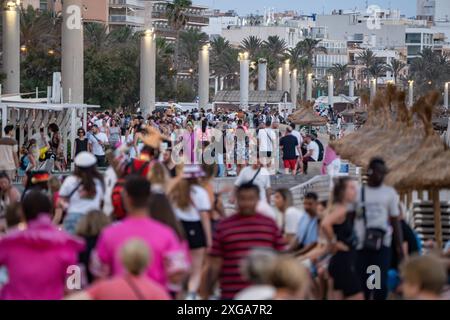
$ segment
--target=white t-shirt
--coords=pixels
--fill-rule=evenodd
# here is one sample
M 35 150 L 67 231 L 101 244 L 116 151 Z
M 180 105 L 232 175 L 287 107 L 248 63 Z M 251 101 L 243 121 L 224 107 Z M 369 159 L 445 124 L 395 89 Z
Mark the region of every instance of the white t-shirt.
M 207 191 L 204 188 L 197 185 L 193 185 L 191 189 L 191 197 L 192 205 L 187 209 L 183 210 L 179 208 L 175 207 L 174 209 L 176 217 L 181 221 L 194 222 L 201 221 L 200 212 L 205 211 L 211 211 L 211 205 Z
M 104 156 L 105 152 L 102 146 L 99 142 L 100 141 L 105 144 L 109 143 L 108 142 L 108 138 L 106 134 L 102 132 L 100 132 L 94 135 L 92 134 L 89 135 L 89 143 L 91 144 L 92 148 L 92 153 L 97 156 Z
M 270 128 L 259 129 L 258 136 L 259 146 L 259 150 L 263 152 L 274 152 L 273 147 L 276 142 L 276 135 L 274 131 Z
M 307 149 L 308 151 L 312 150 L 311 157 L 316 161 L 318 160 L 319 154 L 319 148 L 318 144 L 314 141 L 312 141 L 307 145 Z
M 365 209 L 367 220 L 367 228 L 378 228 L 383 230 L 386 232 L 383 240 L 383 245 L 387 247 L 391 247 L 392 235 L 392 229 L 388 219 L 391 217 L 397 217 L 400 215 L 399 204 L 399 197 L 396 190 L 389 186 L 383 185 L 377 188 L 373 188 L 368 186 L 364 186 Z M 364 219 L 358 216 L 355 220 L 354 227 L 358 240 L 358 244 L 357 249 L 361 249 L 363 245 L 363 241 L 365 237 L 365 232 Z M 359 191 L 359 199 L 358 204 L 361 208 L 363 204 L 361 191 Z
M 294 129 L 291 133 L 291 135 L 295 136 L 296 137 L 298 142 L 298 146 L 301 146 L 303 143 L 303 139 L 299 131 L 295 130 Z M 296 149 L 296 155 L 298 156 L 300 155 L 297 147 Z
M 114 169 L 110 166 L 105 172 L 104 177 L 105 191 L 104 202 L 103 211 L 106 215 L 110 216 L 113 212 L 114 211 L 114 207 L 112 203 L 112 193 L 115 185 L 117 181 L 117 175 Z
M 290 207 L 286 210 L 285 214 L 285 218 L 284 233 L 287 234 L 291 234 L 295 235 L 297 232 L 300 219 L 305 213 L 299 209 L 295 207 Z
M 93 210 L 101 210 L 101 203 L 104 197 L 104 192 L 101 181 L 97 179 L 94 180 L 96 188 L 96 194 L 94 198 L 86 198 L 82 196 L 83 192 L 83 187 L 80 183 L 80 179 L 75 176 L 68 176 L 64 181 L 60 189 L 60 197 L 69 197 L 71 193 L 73 193 L 69 200 L 68 213 L 75 213 L 86 214 Z M 74 192 L 75 188 L 77 190 Z
M 260 201 L 268 202 L 266 195 L 266 189 L 271 187 L 270 174 L 268 170 L 263 166 L 260 171 L 254 180 L 253 184 L 257 185 L 260 191 Z M 235 186 L 239 186 L 245 183 L 249 183 L 257 173 L 258 169 L 255 170 L 252 166 L 248 166 L 241 170 L 241 171 L 235 182 Z

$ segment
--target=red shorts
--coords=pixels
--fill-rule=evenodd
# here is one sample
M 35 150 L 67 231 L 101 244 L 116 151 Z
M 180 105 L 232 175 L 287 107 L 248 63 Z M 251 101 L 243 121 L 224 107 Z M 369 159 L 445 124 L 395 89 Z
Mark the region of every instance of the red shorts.
M 288 169 L 295 170 L 297 162 L 297 159 L 291 159 L 287 160 L 283 160 L 285 170 L 286 169 Z

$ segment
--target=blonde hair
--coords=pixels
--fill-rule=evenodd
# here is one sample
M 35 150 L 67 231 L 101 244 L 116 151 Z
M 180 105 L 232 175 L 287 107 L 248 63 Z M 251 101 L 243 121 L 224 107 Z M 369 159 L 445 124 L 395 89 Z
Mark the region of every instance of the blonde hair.
M 447 273 L 443 263 L 439 259 L 439 258 L 432 255 L 426 255 L 424 256 L 414 256 L 405 261 L 400 268 L 403 281 L 409 283 L 414 284 L 419 286 L 421 290 L 432 292 L 439 295 L 447 281 Z
M 277 260 L 277 255 L 273 250 L 259 249 L 253 249 L 248 255 L 242 262 L 240 266 L 241 273 L 243 277 L 254 284 L 269 284 L 275 264 Z
M 96 210 L 91 211 L 85 216 L 81 219 L 77 226 L 76 230 L 76 234 L 83 237 L 93 237 L 98 236 L 103 229 L 108 225 L 109 225 L 110 221 L 109 217 L 105 215 L 102 211 Z
M 292 293 L 296 293 L 301 291 L 306 292 L 309 286 L 309 275 L 307 269 L 299 262 L 295 259 L 291 257 L 287 256 L 280 256 L 275 263 L 275 265 L 271 277 L 271 284 L 277 289 L 286 289 Z
M 164 186 L 165 188 L 167 181 L 167 175 L 166 170 L 162 164 L 158 162 L 157 162 L 152 165 L 152 166 L 148 174 L 148 179 L 152 185 L 155 184 L 159 184 Z
M 151 256 L 149 247 L 145 242 L 140 239 L 131 239 L 125 243 L 122 247 L 120 251 L 120 258 L 123 265 L 126 270 L 131 274 L 136 276 L 139 275 L 145 271 L 150 263 Z

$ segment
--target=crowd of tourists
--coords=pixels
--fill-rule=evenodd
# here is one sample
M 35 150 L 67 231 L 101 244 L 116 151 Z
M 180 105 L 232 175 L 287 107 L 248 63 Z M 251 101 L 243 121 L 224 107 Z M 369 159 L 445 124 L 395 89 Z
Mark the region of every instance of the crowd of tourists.
M 57 125 L 53 124 L 30 136 L 25 147 L 18 150 L 14 127 L 8 125 L 0 142 L 0 259 L 0 299 L 154 300 L 187 299 L 289 300 L 294 299 L 322 300 L 367 299 L 448 299 L 450 248 L 422 248 L 422 243 L 403 218 L 406 213 L 395 190 L 383 183 L 389 167 L 381 158 L 373 158 L 369 165 L 367 184 L 360 185 L 350 177 L 336 178 L 329 196 L 321 199 L 314 191 L 303 196 L 303 205 L 295 207 L 290 189 L 272 189 L 270 176 L 274 174 L 307 174 L 310 162 L 323 162 L 322 174 L 331 174 L 337 157 L 329 147 L 324 148 L 314 132 L 302 130 L 289 122 L 284 112 L 261 110 L 250 112 L 203 111 L 181 112 L 169 109 L 144 117 L 140 114 L 132 116 L 117 112 L 92 113 L 87 120 L 87 128 L 78 129 L 71 161 L 64 160 L 62 140 Z M 232 186 L 219 189 L 214 180 L 227 174 L 237 176 Z M 23 176 L 23 187 L 13 184 L 16 175 Z M 72 161 L 74 169 L 66 175 L 56 174 L 69 168 Z M 224 196 L 234 210 L 226 210 Z

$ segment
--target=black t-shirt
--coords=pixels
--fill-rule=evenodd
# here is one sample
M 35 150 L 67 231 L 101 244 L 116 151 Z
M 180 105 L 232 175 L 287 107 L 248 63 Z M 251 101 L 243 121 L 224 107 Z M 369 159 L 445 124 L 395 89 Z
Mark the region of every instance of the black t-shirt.
M 408 224 L 403 220 L 400 221 L 403 235 L 403 241 L 408 243 L 408 254 L 411 255 L 418 252 L 419 251 L 418 242 L 417 238 L 414 232 Z M 394 239 L 392 240 L 391 253 L 391 268 L 396 269 L 398 269 L 400 261 L 398 259 L 398 255 L 396 249 L 395 251 L 395 246 Z
M 290 134 L 285 136 L 280 139 L 280 144 L 283 148 L 283 160 L 290 160 L 295 159 L 297 158 L 296 153 L 296 148 L 298 145 L 298 141 L 296 137 Z

